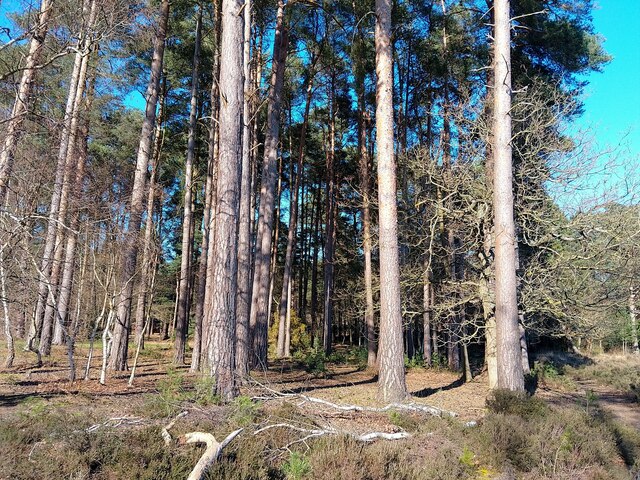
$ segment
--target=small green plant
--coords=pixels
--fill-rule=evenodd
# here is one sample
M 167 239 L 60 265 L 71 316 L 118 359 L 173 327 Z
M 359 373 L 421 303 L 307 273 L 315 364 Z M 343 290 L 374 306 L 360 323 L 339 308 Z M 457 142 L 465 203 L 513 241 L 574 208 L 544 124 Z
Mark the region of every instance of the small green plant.
M 334 351 L 329 355 L 327 359 L 330 363 L 339 364 L 343 364 L 347 363 L 347 356 L 346 354 L 342 352 Z
M 459 458 L 459 462 L 464 466 L 470 469 L 475 469 L 475 454 L 470 450 L 466 447 L 464 447 L 463 451 Z
M 433 353 L 432 356 L 431 360 L 431 364 L 432 368 L 441 369 L 441 368 L 445 368 L 448 366 L 448 362 L 446 356 L 437 353 Z
M 363 369 L 367 368 L 368 364 L 368 351 L 366 347 L 354 347 L 349 350 L 347 357 L 349 363 L 357 365 L 358 369 Z
M 411 358 L 409 358 L 406 354 L 405 357 L 405 361 L 404 359 L 405 367 L 408 368 L 424 368 L 424 361 L 422 353 L 418 352 Z
M 598 398 L 598 397 L 592 390 L 588 390 L 585 392 L 586 408 L 586 412 L 588 416 L 589 414 L 589 410 L 590 404 L 593 408 L 596 405 Z
M 305 370 L 310 373 L 317 377 L 321 376 L 325 376 L 327 372 L 326 364 L 327 360 L 325 355 L 323 351 L 319 350 L 315 350 L 308 352 L 303 361 Z
M 287 480 L 303 480 L 310 473 L 311 467 L 306 457 L 297 452 L 292 452 L 288 460 L 282 465 L 282 470 L 285 475 Z
M 245 426 L 253 423 L 257 417 L 260 405 L 252 401 L 250 397 L 242 395 L 238 397 L 233 401 L 232 408 L 232 423 L 241 426 Z

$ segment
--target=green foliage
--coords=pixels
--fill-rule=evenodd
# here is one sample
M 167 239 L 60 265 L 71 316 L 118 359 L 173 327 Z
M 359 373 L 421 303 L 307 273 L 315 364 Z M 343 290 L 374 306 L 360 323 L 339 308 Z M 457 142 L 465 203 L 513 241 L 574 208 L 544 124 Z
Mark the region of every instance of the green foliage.
M 304 323 L 298 316 L 296 311 L 292 308 L 291 315 L 290 348 L 292 356 L 294 356 L 299 352 L 304 352 L 311 347 L 311 336 L 307 330 L 307 327 Z M 274 357 L 276 353 L 279 325 L 279 316 L 276 311 L 273 315 L 272 323 L 269 332 L 269 354 Z
M 404 360 L 405 368 L 424 368 L 425 364 L 422 353 L 421 352 L 417 352 L 414 356 L 413 358 L 409 358 L 406 354 Z
M 317 377 L 321 376 L 325 376 L 327 372 L 327 365 L 326 367 L 327 360 L 324 351 L 316 349 L 310 351 L 303 357 L 302 362 L 306 371 L 312 374 Z
M 258 416 L 259 410 L 259 404 L 251 400 L 251 398 L 247 396 L 242 395 L 236 398 L 235 398 L 231 405 L 231 412 L 230 422 L 234 425 L 242 427 L 249 425 L 255 422 Z
M 308 460 L 301 454 L 297 452 L 291 452 L 289 459 L 282 465 L 282 470 L 285 475 L 287 480 L 302 480 L 308 476 L 311 470 Z

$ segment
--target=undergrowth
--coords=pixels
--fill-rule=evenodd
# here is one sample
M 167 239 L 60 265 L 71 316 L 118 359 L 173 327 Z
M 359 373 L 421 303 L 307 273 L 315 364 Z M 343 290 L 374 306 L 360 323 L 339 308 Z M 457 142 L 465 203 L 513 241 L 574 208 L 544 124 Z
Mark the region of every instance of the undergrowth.
M 175 437 L 188 431 L 210 431 L 220 439 L 232 430 L 244 425 L 245 431 L 225 449 L 223 457 L 208 473 L 210 479 L 303 480 L 402 480 L 519 478 L 524 479 L 629 479 L 629 471 L 634 471 L 640 450 L 640 433 L 618 425 L 595 407 L 589 413 L 578 407 L 559 410 L 534 397 L 497 390 L 487 402 L 487 416 L 475 427 L 466 427 L 462 421 L 393 411 L 381 416 L 373 425 L 385 420 L 396 429 L 409 432 L 412 436 L 406 440 L 365 444 L 346 436 L 328 435 L 300 441 L 305 435 L 287 428 L 275 428 L 254 436 L 255 429 L 268 423 L 287 423 L 313 429 L 317 419 L 290 402 L 274 405 L 254 403 L 249 397 L 241 397 L 224 407 L 201 407 L 202 415 L 188 416 L 180 420 L 172 432 Z M 185 479 L 202 453 L 202 446 L 164 444 L 161 435 L 162 421 L 148 421 L 142 426 L 101 427 L 90 432 L 86 428 L 100 419 L 73 411 L 71 405 L 51 410 L 49 402 L 27 402 L 23 410 L 0 424 L 0 478 L 31 479 L 85 478 L 106 479 Z M 375 429 L 367 418 L 362 418 L 360 426 L 344 427 L 367 430 Z M 174 379 L 173 388 L 182 383 Z

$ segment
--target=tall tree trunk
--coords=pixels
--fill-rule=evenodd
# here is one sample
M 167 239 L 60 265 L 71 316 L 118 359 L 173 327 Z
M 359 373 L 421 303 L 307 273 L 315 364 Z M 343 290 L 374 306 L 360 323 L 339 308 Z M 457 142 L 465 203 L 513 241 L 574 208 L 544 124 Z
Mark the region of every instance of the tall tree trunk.
M 78 49 L 75 56 L 73 68 L 69 83 L 69 88 L 65 110 L 58 153 L 55 177 L 47 226 L 47 230 L 41 263 L 36 306 L 34 317 L 33 328 L 30 332 L 27 342 L 26 349 L 32 349 L 34 341 L 38 335 L 42 339 L 43 327 L 43 321 L 49 292 L 48 288 L 55 245 L 56 227 L 55 221 L 57 217 L 66 165 L 68 141 L 79 78 L 83 58 L 78 41 Z M 47 332 L 46 336 L 50 336 L 51 324 L 46 327 Z M 45 337 L 45 345 L 50 343 Z
M 238 239 L 238 288 L 236 312 L 237 327 L 236 336 L 236 369 L 238 376 L 242 378 L 249 373 L 249 343 L 250 339 L 249 322 L 251 303 L 251 252 L 252 248 L 251 235 L 251 226 L 253 218 L 251 187 L 251 101 L 251 90 L 252 86 L 251 71 L 251 21 L 252 10 L 251 0 L 245 0 L 244 11 L 243 65 L 244 82 L 242 150 L 241 189 L 240 212 Z
M 276 24 L 271 84 L 268 100 L 267 129 L 265 141 L 257 232 L 255 262 L 255 270 L 252 291 L 252 302 L 250 324 L 254 353 L 251 363 L 254 367 L 266 367 L 267 361 L 268 315 L 270 299 L 269 294 L 271 253 L 274 217 L 276 177 L 277 164 L 280 115 L 285 66 L 288 47 L 288 30 L 285 25 L 284 10 L 284 0 L 279 0 Z
M 515 391 L 524 391 L 524 379 L 521 359 L 518 315 L 515 242 L 516 238 L 513 204 L 513 196 L 511 131 L 511 89 L 510 0 L 494 0 L 494 75 L 495 81 L 493 110 L 493 133 L 494 183 L 493 203 L 495 234 L 495 266 L 496 306 L 495 310 L 498 387 Z
M 321 187 L 319 184 L 316 190 L 315 207 L 315 217 L 313 220 L 313 235 L 312 239 L 313 247 L 313 255 L 311 267 L 311 319 L 312 341 L 312 346 L 317 347 L 319 335 L 318 334 L 319 328 L 317 315 L 318 311 L 318 260 L 320 247 L 320 221 Z
M 216 219 L 213 236 L 216 246 L 209 284 L 212 290 L 211 303 L 205 306 L 205 317 L 209 325 L 208 357 L 211 374 L 215 381 L 215 393 L 228 401 L 237 395 L 235 372 L 236 313 L 239 200 L 241 185 L 243 110 L 243 17 L 239 15 L 243 4 L 242 0 L 222 0 L 222 27 L 221 50 L 226 53 L 221 57 L 220 72 L 220 113 L 219 117 L 220 139 L 220 157 L 217 184 Z
M 365 323 L 368 355 L 367 364 L 369 368 L 375 368 L 377 364 L 377 344 L 375 334 L 375 328 L 372 273 L 372 251 L 370 205 L 370 173 L 369 158 L 366 145 L 367 137 L 367 121 L 364 102 L 364 82 L 362 83 L 362 93 L 359 97 L 359 109 L 358 126 L 359 134 L 358 143 L 360 180 L 361 181 L 363 240 L 364 266 L 364 281 L 366 305 L 365 310 Z
M 153 150 L 150 163 L 150 174 L 147 198 L 143 253 L 140 280 L 138 284 L 138 295 L 136 309 L 135 329 L 136 334 L 135 343 L 144 349 L 144 340 L 143 331 L 146 320 L 146 315 L 152 272 L 156 267 L 153 261 L 154 245 L 153 235 L 155 227 L 153 217 L 156 195 L 156 182 L 160 165 L 161 154 L 164 135 L 162 124 L 164 120 L 164 108 L 166 96 L 166 76 L 162 76 L 161 85 L 161 91 L 159 97 L 159 112 L 156 121 Z
M 9 182 L 13 169 L 14 151 L 18 141 L 22 124 L 28 112 L 28 106 L 37 65 L 40 59 L 42 50 L 48 30 L 48 23 L 51 15 L 54 0 L 42 0 L 36 26 L 33 28 L 29 48 L 17 93 L 9 121 L 4 125 L 5 133 L 3 141 L 0 145 L 0 206 L 4 206 Z
M 381 400 L 387 402 L 400 401 L 408 396 L 405 378 L 404 365 L 402 317 L 401 306 L 398 241 L 397 234 L 396 165 L 394 152 L 393 99 L 393 60 L 391 44 L 391 0 L 376 0 L 376 24 L 375 33 L 377 85 L 376 90 L 376 136 L 378 167 L 379 237 L 380 251 L 380 316 L 379 369 L 378 389 Z
M 335 267 L 334 263 L 336 236 L 336 215 L 335 142 L 336 131 L 335 122 L 336 111 L 335 96 L 335 69 L 331 74 L 331 80 L 328 85 L 329 107 L 329 133 L 328 144 L 325 148 L 326 164 L 326 212 L 326 220 L 325 243 L 323 259 L 324 279 L 323 338 L 323 349 L 326 355 L 331 354 L 332 342 L 334 307 L 333 303 Z
M 632 285 L 629 289 L 629 311 L 631 323 L 631 329 L 632 343 L 633 353 L 636 355 L 640 354 L 639 342 L 638 342 L 637 319 L 636 294 L 636 288 Z
M 76 157 L 75 174 L 70 191 L 71 218 L 66 240 L 64 265 L 58 298 L 57 308 L 61 321 L 56 323 L 56 333 L 59 329 L 61 335 L 65 335 L 67 341 L 70 333 L 64 334 L 65 329 L 69 330 L 69 312 L 75 267 L 76 248 L 80 223 L 80 210 L 85 168 L 88 153 L 87 149 L 90 121 L 90 112 L 93 99 L 96 77 L 96 72 L 94 68 L 89 82 L 89 88 L 85 99 L 82 120 L 82 125 L 79 132 L 79 143 L 71 152 L 72 157 Z M 53 340 L 62 343 L 65 338 L 56 339 L 56 334 Z
M 282 199 L 282 175 L 283 161 L 282 156 L 280 156 L 277 177 L 276 199 L 277 199 L 274 218 L 275 226 L 273 234 L 272 247 L 270 261 L 269 286 L 267 316 L 267 327 L 270 328 L 272 319 L 273 297 L 273 292 L 275 285 L 275 274 L 277 263 L 277 258 L 279 242 L 280 226 Z
M 131 324 L 130 312 L 132 303 L 133 283 L 137 265 L 138 241 L 142 215 L 144 207 L 145 185 L 151 150 L 152 139 L 156 116 L 156 109 L 158 100 L 169 14 L 169 0 L 162 0 L 159 23 L 154 43 L 154 47 L 150 77 L 146 93 L 146 107 L 141 132 L 137 155 L 135 172 L 130 204 L 129 221 L 124 233 L 124 239 L 120 285 L 120 292 L 113 334 L 113 343 L 109 363 L 109 369 L 121 371 L 127 368 L 128 343 Z
M 432 325 L 431 324 L 431 293 L 432 285 L 430 279 L 430 267 L 427 260 L 425 260 L 423 287 L 423 359 L 426 367 L 431 367 L 432 363 L 433 353 L 431 334 Z
M 4 322 L 4 331 L 7 347 L 7 355 L 4 364 L 5 368 L 12 368 L 15 357 L 15 346 L 8 305 L 6 285 L 6 272 L 4 266 L 4 246 L 0 246 L 0 302 L 2 303 L 2 307 Z
M 45 272 L 49 275 L 46 287 L 49 300 L 45 303 L 43 324 L 40 341 L 40 352 L 47 356 L 50 352 L 52 340 L 58 344 L 62 344 L 63 338 L 61 324 L 55 320 L 60 316 L 56 310 L 58 289 L 62 267 L 63 247 L 67 231 L 65 230 L 69 193 L 73 182 L 72 176 L 76 167 L 75 149 L 78 135 L 80 108 L 85 90 L 90 51 L 92 44 L 91 34 L 97 13 L 97 4 L 94 0 L 89 3 L 85 3 L 84 14 L 88 14 L 88 21 L 83 27 L 78 44 L 78 53 L 80 57 L 80 65 L 75 85 L 74 96 L 67 135 L 63 130 L 59 152 L 59 162 L 64 157 L 62 179 L 59 192 L 54 188 L 51 204 L 49 219 L 54 225 L 47 233 L 47 243 L 45 247 L 45 253 L 50 250 L 53 254 L 53 258 L 50 264 L 50 271 Z
M 220 24 L 220 0 L 213 0 L 213 11 L 214 33 L 212 41 L 214 49 L 214 56 L 212 64 L 212 82 L 210 92 L 211 116 L 208 141 L 208 151 L 207 176 L 205 186 L 205 201 L 203 219 L 203 238 L 200 255 L 196 299 L 195 324 L 190 371 L 195 372 L 200 370 L 203 353 L 207 349 L 203 344 L 208 339 L 203 321 L 204 313 L 204 306 L 209 294 L 207 287 L 208 270 L 213 253 L 212 231 L 215 218 L 215 201 L 218 155 L 218 136 L 219 130 L 217 122 L 218 117 L 220 96 L 218 87 L 220 60 L 220 35 L 221 31 Z
M 298 203 L 300 184 L 303 172 L 304 159 L 307 127 L 311 104 L 313 89 L 313 72 L 309 72 L 310 77 L 307 84 L 306 94 L 305 107 L 300 135 L 295 180 L 291 189 L 291 200 L 289 206 L 289 224 L 283 276 L 282 291 L 279 307 L 279 325 L 277 343 L 277 357 L 281 358 L 286 355 L 287 314 L 290 310 L 291 303 L 289 298 L 291 289 L 289 285 L 292 281 L 293 262 L 296 242 Z
M 196 152 L 197 118 L 197 109 L 199 89 L 198 85 L 201 43 L 202 8 L 199 8 L 197 12 L 195 46 L 193 59 L 189 124 L 187 152 L 185 163 L 185 171 L 183 204 L 182 246 L 178 308 L 175 333 L 174 363 L 181 366 L 184 362 L 189 319 L 189 289 L 193 240 L 192 232 L 193 214 L 192 210 L 193 194 L 193 166 Z

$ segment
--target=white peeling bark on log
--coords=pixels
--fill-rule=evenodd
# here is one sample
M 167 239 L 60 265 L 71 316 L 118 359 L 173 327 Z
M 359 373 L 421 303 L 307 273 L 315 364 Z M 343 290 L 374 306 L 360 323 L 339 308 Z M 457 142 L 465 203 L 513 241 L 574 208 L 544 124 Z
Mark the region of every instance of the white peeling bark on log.
M 217 461 L 221 454 L 223 449 L 238 435 L 245 429 L 241 428 L 232 432 L 219 444 L 212 434 L 203 432 L 195 432 L 187 433 L 181 438 L 181 442 L 189 444 L 194 443 L 204 443 L 207 447 L 205 451 L 187 479 L 188 480 L 199 480 L 203 479 L 208 469 Z
M 327 435 L 346 435 L 352 437 L 357 441 L 366 442 L 370 442 L 377 439 L 392 440 L 397 440 L 409 438 L 410 434 L 406 432 L 387 433 L 385 432 L 372 432 L 364 434 L 358 434 L 353 432 L 338 430 L 333 428 L 311 429 L 302 428 L 291 424 L 281 423 L 278 424 L 268 425 L 254 432 L 255 435 L 274 428 L 287 428 L 302 433 L 309 434 L 306 438 Z

